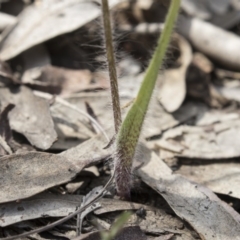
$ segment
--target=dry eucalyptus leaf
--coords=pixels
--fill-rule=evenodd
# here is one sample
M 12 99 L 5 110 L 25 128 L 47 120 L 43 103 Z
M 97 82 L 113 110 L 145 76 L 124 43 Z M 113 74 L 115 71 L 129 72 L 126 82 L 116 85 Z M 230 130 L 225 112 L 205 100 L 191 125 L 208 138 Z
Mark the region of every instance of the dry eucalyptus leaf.
M 50 108 L 52 116 L 58 136 L 58 140 L 54 143 L 52 147 L 53 149 L 59 147 L 62 143 L 63 147 L 64 148 L 59 148 L 65 150 L 70 148 L 67 146 L 71 146 L 73 142 L 78 144 L 82 141 L 86 140 L 94 136 L 95 135 L 90 126 L 89 121 L 87 118 L 70 108 L 58 103 L 56 103 Z M 84 107 L 79 109 L 84 110 Z
M 82 196 L 76 195 L 56 195 L 48 193 L 42 193 L 40 194 L 16 203 L 16 202 L 1 204 L 0 213 L 1 217 L 0 226 L 2 227 L 26 220 L 27 220 L 45 217 L 64 217 L 76 210 L 76 208 L 82 200 Z M 192 240 L 192 233 L 184 224 L 181 220 L 168 213 L 172 210 L 168 209 L 167 210 L 164 204 L 161 209 L 147 206 L 140 204 L 112 199 L 106 199 L 104 198 L 99 200 L 99 204 L 103 207 L 95 211 L 96 214 L 101 214 L 118 211 L 131 210 L 135 211 L 142 208 L 147 212 L 143 219 L 136 214 L 132 215 L 127 225 L 139 225 L 143 231 L 152 234 L 160 234 L 173 233 L 178 235 L 179 240 Z
M 7 156 L 0 158 L 0 186 L 1 192 L 0 201 L 1 203 L 6 202 L 18 200 L 29 197 L 53 186 L 61 184 L 67 182 L 75 176 L 79 170 L 77 166 L 71 163 L 67 158 L 57 155 L 47 153 L 35 152 L 29 152 L 25 153 Z
M 7 88 L 0 88 L 0 99 L 1 105 L 6 105 L 10 103 L 15 104 L 16 107 L 13 109 L 9 115 L 9 119 L 11 128 L 12 129 L 24 135 L 29 141 L 32 145 L 44 150 L 49 149 L 57 137 L 54 126 L 52 118 L 50 114 L 49 105 L 46 101 L 34 95 L 31 90 L 26 87 L 22 86 L 21 87 Z
M 76 210 L 76 208 L 81 202 L 83 196 L 77 195 L 55 195 L 48 193 L 42 193 L 27 199 L 17 202 L 13 202 L 9 203 L 1 204 L 0 213 L 1 217 L 0 226 L 2 227 L 27 220 L 39 218 L 44 217 L 62 217 L 66 216 Z
M 75 211 L 77 206 L 79 206 L 82 200 L 83 196 L 77 195 L 56 195 L 48 193 L 43 193 L 21 201 L 16 203 L 16 202 L 1 204 L 0 212 L 2 217 L 1 216 L 0 226 L 2 227 L 27 220 L 40 218 L 45 217 L 64 217 Z
M 179 35 L 175 35 L 174 41 L 175 40 L 178 47 L 181 55 L 177 61 L 180 65 L 178 68 L 169 69 L 164 71 L 163 78 L 163 84 L 159 91 L 158 98 L 161 103 L 165 109 L 169 112 L 173 112 L 179 109 L 185 98 L 186 92 L 186 72 L 191 62 L 192 58 L 192 52 L 190 44 L 182 37 Z
M 239 119 L 235 120 L 231 120 L 210 125 L 202 126 L 181 126 L 171 129 L 164 133 L 162 138 L 156 143 L 159 147 L 168 151 L 175 153 L 175 156 L 178 156 L 190 158 L 211 159 L 222 159 L 238 157 L 240 156 L 239 144 L 240 140 L 240 120 Z
M 47 189 L 67 182 L 73 179 L 83 168 L 92 164 L 95 164 L 108 157 L 111 153 L 111 148 L 107 149 L 102 149 L 106 145 L 106 141 L 102 135 L 99 135 L 74 148 L 68 150 L 59 154 L 55 154 L 36 152 L 31 152 L 7 156 L 0 158 L 0 186 L 1 192 L 0 199 L 0 203 L 23 199 L 34 195 Z
M 183 165 L 175 172 L 184 176 L 193 181 L 201 184 L 207 187 L 213 191 L 217 193 L 228 195 L 232 197 L 239 198 L 240 200 L 240 191 L 239 187 L 240 183 L 240 164 L 236 162 L 231 162 L 230 163 L 228 159 L 227 162 L 216 162 L 204 164 L 197 164 L 192 163 L 191 165 Z
M 110 156 L 113 152 L 113 150 L 111 147 L 106 149 L 103 148 L 108 144 L 108 141 L 103 134 L 99 134 L 84 142 L 59 154 L 57 155 L 63 156 L 67 158 L 72 162 L 77 165 L 81 166 L 81 168 L 91 165 L 95 164 L 103 159 L 105 159 Z M 106 132 L 108 136 L 113 136 L 113 131 L 114 133 L 113 127 L 109 129 Z
M 190 181 L 178 174 L 173 174 L 171 170 L 155 153 L 145 149 L 143 160 L 138 164 L 143 165 L 137 170 L 137 174 L 141 177 L 143 181 L 159 193 L 161 194 L 178 216 L 188 222 L 200 235 L 201 239 L 208 240 L 225 240 L 240 239 L 240 218 L 239 214 L 226 204 L 223 202 L 214 194 L 209 189 Z
M 24 72 L 23 79 L 22 81 L 26 84 L 29 84 L 34 90 L 38 90 L 46 92 L 53 94 L 60 94 L 66 96 L 70 95 L 70 94 L 79 92 L 87 90 L 104 89 L 108 88 L 108 83 L 106 78 L 105 81 L 93 83 L 91 82 L 93 78 L 92 73 L 88 70 L 74 70 L 52 66 L 45 64 L 45 66 L 39 65 L 44 63 L 44 59 L 41 61 L 36 61 L 35 64 L 40 64 L 34 67 L 30 68 Z M 33 57 L 28 57 L 29 62 L 33 62 Z M 40 53 L 38 60 L 41 59 Z M 23 55 L 26 56 L 25 52 Z M 33 54 L 36 55 L 36 53 Z
M 114 199 L 110 199 L 106 198 L 101 200 L 100 201 L 102 207 L 101 208 L 94 211 L 94 213 L 98 215 L 110 212 L 121 211 L 136 210 L 143 207 L 145 209 L 151 210 L 151 207 L 145 206 L 142 204 L 135 203 L 131 202 L 123 201 Z
M 211 23 L 205 22 L 199 19 L 193 18 L 189 18 L 182 15 L 178 24 L 178 31 L 191 42 L 196 49 L 210 57 L 223 65 L 228 68 L 234 69 L 238 71 L 240 70 L 240 55 L 238 51 L 240 48 L 240 37 L 237 35 L 229 32 L 213 25 Z
M 6 36 L 2 40 L 0 46 L 0 58 L 3 60 L 8 60 L 16 56 L 22 52 L 36 45 L 44 42 L 59 35 L 73 31 L 83 26 L 89 22 L 100 16 L 101 12 L 100 8 L 94 2 L 82 0 L 63 0 L 61 1 L 55 0 L 53 1 L 43 1 L 39 4 L 28 6 L 18 17 L 18 22 L 8 32 L 2 33 Z M 111 8 L 122 1 L 120 0 L 112 0 L 108 2 Z

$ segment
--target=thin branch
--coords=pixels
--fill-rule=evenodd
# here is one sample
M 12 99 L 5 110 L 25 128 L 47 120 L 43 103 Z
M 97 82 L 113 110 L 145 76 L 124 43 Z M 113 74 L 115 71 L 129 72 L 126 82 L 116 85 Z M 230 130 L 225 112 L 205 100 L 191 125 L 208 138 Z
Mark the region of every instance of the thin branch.
M 114 118 L 115 132 L 117 133 L 121 124 L 121 113 L 119 95 L 117 77 L 116 67 L 114 53 L 112 30 L 110 18 L 110 14 L 108 0 L 102 0 L 102 12 L 103 16 L 104 34 L 107 56 L 108 68 L 110 80 L 110 84 L 112 101 L 113 112 Z

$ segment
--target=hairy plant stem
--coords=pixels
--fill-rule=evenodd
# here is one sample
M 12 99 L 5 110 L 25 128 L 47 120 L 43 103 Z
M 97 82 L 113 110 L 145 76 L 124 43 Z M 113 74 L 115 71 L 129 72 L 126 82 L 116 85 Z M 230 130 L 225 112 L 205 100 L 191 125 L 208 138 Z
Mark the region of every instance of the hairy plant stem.
M 137 97 L 127 115 L 121 127 L 117 136 L 116 145 L 116 160 L 115 167 L 116 171 L 115 176 L 116 186 L 118 195 L 122 198 L 130 198 L 130 188 L 132 163 L 143 123 L 148 107 L 155 85 L 159 70 L 159 68 L 162 64 L 166 51 L 168 47 L 174 25 L 177 18 L 181 0 L 172 0 L 171 3 L 166 20 L 164 29 L 158 41 L 158 44 L 153 56 L 148 67 L 143 81 L 139 91 Z
M 121 124 L 121 112 L 119 96 L 118 85 L 116 67 L 115 63 L 114 50 L 113 43 L 112 30 L 111 23 L 110 18 L 111 20 L 110 14 L 108 0 L 102 0 L 102 10 L 103 18 L 104 32 L 104 36 L 106 48 L 108 67 L 109 74 L 110 80 L 110 84 L 112 101 L 112 105 L 114 118 L 115 132 L 117 133 Z

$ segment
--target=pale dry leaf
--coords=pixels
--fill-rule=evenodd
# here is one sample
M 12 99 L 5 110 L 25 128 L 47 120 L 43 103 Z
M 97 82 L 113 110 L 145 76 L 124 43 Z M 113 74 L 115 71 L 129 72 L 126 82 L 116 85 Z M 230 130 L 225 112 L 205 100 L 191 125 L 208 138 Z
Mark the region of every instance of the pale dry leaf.
M 50 109 L 55 126 L 56 131 L 58 135 L 58 139 L 53 145 L 50 149 L 59 149 L 66 150 L 70 148 L 69 146 L 75 146 L 83 141 L 87 140 L 95 135 L 93 131 L 92 131 L 89 123 L 87 119 L 82 116 L 82 115 L 70 108 L 61 104 L 57 103 L 53 104 Z
M 240 199 L 240 192 L 239 188 L 240 182 L 240 167 L 239 163 L 235 162 L 229 162 L 229 160 L 226 162 L 210 162 L 203 164 L 194 164 L 194 162 L 190 165 L 182 165 L 176 172 L 188 178 L 188 179 L 201 184 L 207 187 L 213 191 L 217 193 L 223 194 Z
M 190 44 L 184 38 L 179 35 L 175 35 L 174 41 L 175 40 L 180 52 L 180 56 L 177 62 L 181 65 L 177 68 L 169 69 L 164 71 L 163 76 L 163 84 L 160 89 L 158 96 L 158 98 L 161 103 L 165 109 L 169 112 L 173 112 L 177 110 L 182 104 L 185 98 L 186 94 L 186 73 L 192 59 L 192 52 Z
M 156 145 L 162 149 L 172 152 L 177 156 L 185 157 L 189 158 L 210 159 L 222 159 L 238 157 L 240 156 L 239 146 L 240 138 L 240 120 L 237 119 L 205 126 L 181 126 L 171 129 L 164 133 L 162 138 L 158 141 L 157 141 Z
M 240 55 L 237 50 L 240 49 L 240 37 L 232 33 L 215 26 L 210 23 L 202 21 L 202 20 L 194 18 L 189 18 L 182 15 L 179 20 L 178 25 L 178 30 L 180 34 L 181 34 L 191 42 L 196 49 L 210 57 L 219 63 L 221 63 L 225 68 L 229 68 L 234 69 L 238 71 L 240 70 Z
M 0 30 L 1 32 L 7 27 L 16 23 L 17 20 L 16 17 L 2 12 L 0 12 Z
M 198 232 L 202 239 L 209 240 L 225 240 L 240 239 L 240 222 L 239 224 L 240 216 L 232 208 L 225 204 L 215 195 L 208 189 L 196 183 L 190 181 L 178 174 L 173 174 L 171 170 L 155 153 L 145 149 L 143 160 L 138 164 L 143 165 L 137 170 L 137 174 L 141 177 L 143 181 L 163 196 L 170 206 L 178 216 L 186 221 Z
M 0 226 L 4 227 L 15 223 L 37 218 L 48 217 L 64 217 L 76 210 L 76 208 L 82 200 L 82 196 L 78 195 L 56 195 L 48 193 L 42 193 L 19 202 L 14 202 L 1 204 L 0 213 L 1 217 Z M 113 212 L 125 211 L 127 210 L 136 211 L 143 207 L 146 213 L 143 218 L 136 214 L 133 213 L 127 225 L 139 225 L 143 231 L 152 234 L 161 234 L 172 233 L 177 234 L 179 240 L 191 240 L 193 235 L 191 229 L 190 231 L 186 225 L 184 228 L 184 223 L 179 219 L 171 214 L 171 209 L 164 204 L 162 204 L 160 208 L 156 208 L 141 204 L 113 199 L 104 198 L 99 200 L 99 202 L 102 207 L 94 212 L 97 214 L 103 214 Z
M 102 160 L 107 158 L 113 153 L 113 149 L 111 148 L 104 149 L 104 148 L 108 143 L 108 141 L 104 135 L 100 134 L 99 134 L 84 142 L 59 154 L 57 155 L 63 156 L 67 158 L 72 162 L 80 166 L 84 165 L 84 167 L 86 167 L 90 165 L 93 165 Z M 113 136 L 114 131 L 113 127 L 107 130 L 106 131 L 108 136 Z
M 191 102 L 186 102 L 188 103 L 182 105 L 177 111 L 172 114 L 165 111 L 159 102 L 156 97 L 154 97 L 149 107 L 148 113 L 146 119 L 143 134 L 144 137 L 147 138 L 160 134 L 164 131 L 179 124 L 187 121 L 195 116 L 206 108 L 204 105 Z M 99 92 L 88 92 L 76 94 L 68 97 L 67 100 L 81 109 L 85 109 L 85 102 L 88 102 L 94 110 L 100 124 L 106 129 L 113 125 L 112 114 L 110 103 L 109 94 L 107 91 L 101 91 Z M 133 76 L 129 77 L 119 78 L 119 91 L 121 103 L 123 117 L 124 117 L 129 108 L 124 108 L 127 104 L 131 106 L 131 102 L 136 95 L 143 78 L 142 73 L 133 79 L 132 80 Z M 77 122 L 77 124 L 79 120 L 84 123 L 83 117 L 78 114 L 72 113 L 72 118 L 71 122 Z M 59 111 L 65 112 L 67 116 L 68 109 L 64 110 L 59 109 Z M 161 82 L 161 75 L 159 79 Z M 82 132 L 81 128 L 78 129 Z
M 67 182 L 73 179 L 83 168 L 92 164 L 95 164 L 108 157 L 112 152 L 111 148 L 103 149 L 106 144 L 105 136 L 99 135 L 73 148 L 59 154 L 54 154 L 38 152 L 31 152 L 7 156 L 0 158 L 0 186 L 1 192 L 0 199 L 0 203 L 23 199 L 37 194 L 47 189 Z
M 3 227 L 19 222 L 44 217 L 63 217 L 75 211 L 77 206 L 82 201 L 82 196 L 78 195 L 56 195 L 48 193 L 42 193 L 27 199 L 23 199 L 22 201 L 17 202 L 13 202 L 2 204 L 0 210 L 1 217 L 0 226 Z
M 219 110 L 209 109 L 204 112 L 200 113 L 197 117 L 195 123 L 198 126 L 210 126 L 211 124 L 222 123 L 232 121 L 239 120 L 240 118 L 239 114 L 235 111 L 236 112 L 228 112 L 224 110 Z
M 0 159 L 0 184 L 1 192 L 0 201 L 1 203 L 6 202 L 17 200 L 29 197 L 53 186 L 61 184 L 66 182 L 73 178 L 77 173 L 79 169 L 74 165 L 66 158 L 61 156 L 47 153 L 35 152 L 29 152 L 27 153 L 18 154 L 7 156 L 5 156 Z
M 48 59 L 43 49 L 39 47 L 42 45 L 38 45 L 38 46 L 23 53 L 23 56 L 27 65 L 22 78 L 22 82 L 31 86 L 34 90 L 38 90 L 46 92 L 53 94 L 60 94 L 66 96 L 70 95 L 70 94 L 88 90 L 102 89 L 106 89 L 109 85 L 106 78 L 105 81 L 103 81 L 92 83 L 93 75 L 89 70 L 74 70 L 70 69 L 51 66 L 47 61 Z
M 0 101 L 2 106 L 6 105 L 10 103 L 15 104 L 16 107 L 13 109 L 9 115 L 9 119 L 11 128 L 12 129 L 24 135 L 32 145 L 44 150 L 49 149 L 57 137 L 52 118 L 50 114 L 49 105 L 46 101 L 40 98 L 35 96 L 30 89 L 24 86 L 20 86 L 22 87 L 2 88 L 0 90 Z
M 121 211 L 136 210 L 140 208 L 143 208 L 147 210 L 151 210 L 153 208 L 146 206 L 145 206 L 142 204 L 131 202 L 123 201 L 115 199 L 109 199 L 108 198 L 100 200 L 101 204 L 102 207 L 93 212 L 98 215 L 101 214 L 118 211 Z
M 63 217 L 75 211 L 77 206 L 82 202 L 83 196 L 79 195 L 56 195 L 49 193 L 41 193 L 37 195 L 23 200 L 18 202 L 13 202 L 1 204 L 0 213 L 1 218 L 0 226 L 3 227 L 22 221 L 44 217 Z M 130 202 L 126 202 L 114 199 L 101 198 L 103 199 L 98 200 L 102 207 L 100 209 L 94 210 L 95 214 L 101 214 L 111 212 L 129 210 L 136 210 L 142 207 L 148 210 L 151 210 L 151 207 L 145 206 L 144 205 Z M 181 226 L 181 224 L 177 222 L 177 225 L 174 221 L 175 226 Z
M 100 16 L 101 12 L 100 8 L 94 2 L 82 0 L 63 0 L 61 1 L 43 1 L 42 3 L 29 6 L 18 16 L 18 22 L 11 29 L 4 33 L 5 37 L 1 40 L 0 51 L 0 56 L 2 60 L 8 60 L 16 56 L 22 52 L 36 45 L 44 42 L 59 35 L 73 31 Z M 108 2 L 111 8 L 122 1 L 120 0 L 112 0 Z

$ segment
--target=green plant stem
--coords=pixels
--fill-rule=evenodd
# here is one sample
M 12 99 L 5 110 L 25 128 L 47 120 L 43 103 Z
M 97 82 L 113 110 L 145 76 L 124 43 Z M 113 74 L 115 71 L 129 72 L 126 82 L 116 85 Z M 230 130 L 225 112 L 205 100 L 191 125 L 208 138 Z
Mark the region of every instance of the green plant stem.
M 121 124 L 121 112 L 119 96 L 118 85 L 116 67 L 115 63 L 114 50 L 113 43 L 111 22 L 110 20 L 111 18 L 109 8 L 108 0 L 102 0 L 102 10 L 103 18 L 104 32 L 104 36 L 106 47 L 107 56 L 108 68 L 110 80 L 110 84 L 112 101 L 113 112 L 114 118 L 115 132 L 117 133 Z
M 123 227 L 124 225 L 129 219 L 131 215 L 131 212 L 125 212 L 121 214 L 108 232 L 102 232 L 101 237 L 102 240 L 110 240 L 114 239 L 119 232 Z
M 131 177 L 131 173 L 132 163 L 138 141 L 143 123 L 148 107 L 155 85 L 157 78 L 160 66 L 161 66 L 167 50 L 170 40 L 172 31 L 174 27 L 174 24 L 177 18 L 181 0 L 172 0 L 165 23 L 164 29 L 158 41 L 158 44 L 153 56 L 148 67 L 143 81 L 139 91 L 137 97 L 127 115 L 121 127 L 117 136 L 116 148 L 116 170 L 115 177 L 117 192 L 120 197 L 125 198 L 129 198 L 131 186 L 130 187 Z

